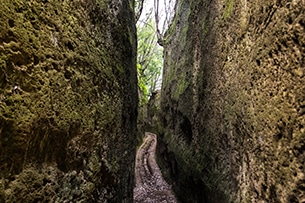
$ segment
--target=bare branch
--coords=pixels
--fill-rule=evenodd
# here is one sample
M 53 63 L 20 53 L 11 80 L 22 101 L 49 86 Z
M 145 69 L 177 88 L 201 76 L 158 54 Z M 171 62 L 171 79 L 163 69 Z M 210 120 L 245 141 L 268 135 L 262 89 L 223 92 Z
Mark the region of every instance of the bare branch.
M 155 21 L 156 23 L 156 34 L 158 38 L 158 44 L 161 46 L 165 45 L 164 44 L 164 35 L 169 25 L 170 25 L 174 15 L 174 12 L 177 2 L 176 0 L 166 0 L 162 1 L 164 2 L 160 7 L 160 3 L 159 0 L 154 0 Z
M 141 15 L 143 10 L 144 0 L 137 0 L 136 2 L 135 17 L 136 22 L 138 22 L 139 19 Z

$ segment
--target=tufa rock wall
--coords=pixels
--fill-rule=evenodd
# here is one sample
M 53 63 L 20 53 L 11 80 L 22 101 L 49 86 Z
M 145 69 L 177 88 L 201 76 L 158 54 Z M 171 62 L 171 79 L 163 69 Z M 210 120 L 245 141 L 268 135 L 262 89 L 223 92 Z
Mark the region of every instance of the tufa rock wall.
M 283 1 L 269 0 L 264 1 L 234 0 L 201 1 L 197 0 L 180 0 L 177 4 L 175 18 L 165 37 L 165 60 L 163 86 L 161 100 L 161 120 L 165 130 L 161 137 L 159 156 L 167 169 L 163 172 L 174 179 L 174 188 L 182 202 L 305 202 L 305 178 L 304 174 L 305 146 L 305 71 L 304 67 L 305 47 L 305 3 L 300 0 Z
M 24 0 L 18 1 L 2 0 L 0 11 L 0 143 L 0 202 L 131 202 L 132 198 L 136 129 L 137 106 L 136 47 L 135 25 L 133 14 L 133 1 L 123 0 L 80 0 L 72 1 L 46 0 L 32 1 Z

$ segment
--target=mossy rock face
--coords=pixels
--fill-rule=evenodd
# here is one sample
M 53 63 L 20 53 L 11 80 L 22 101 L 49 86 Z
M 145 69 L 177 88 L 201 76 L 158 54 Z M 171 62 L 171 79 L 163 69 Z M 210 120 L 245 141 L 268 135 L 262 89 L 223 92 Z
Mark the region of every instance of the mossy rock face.
M 302 202 L 304 198 L 304 147 L 305 125 L 304 59 L 305 54 L 304 21 L 305 14 L 304 5 L 301 1 L 259 1 L 223 0 L 213 1 L 181 0 L 176 10 L 177 14 L 166 36 L 164 77 L 161 101 L 162 122 L 165 129 L 161 137 L 163 144 L 159 153 L 166 161 L 162 162 L 170 169 L 166 173 L 172 175 L 178 196 L 185 202 Z
M 55 191 L 52 195 L 44 197 L 40 202 L 54 201 L 61 202 L 65 200 L 87 202 L 107 200 L 115 202 L 130 202 L 132 197 L 134 156 L 135 152 L 137 95 L 137 82 L 135 62 L 136 50 L 135 30 L 132 7 L 132 1 L 97 1 L 93 0 L 61 1 L 16 1 L 4 0 L 0 9 L 0 128 L 0 174 L 1 178 L 0 191 L 0 201 L 17 202 L 23 200 L 21 194 L 29 193 L 28 202 L 35 202 L 30 198 L 33 188 L 27 187 L 16 189 L 15 183 L 27 185 L 26 179 L 21 180 L 22 174 L 28 174 L 40 183 L 32 187 L 42 188 L 45 184 L 43 180 L 48 167 L 53 167 L 57 175 L 52 176 Z M 71 192 L 57 192 L 64 187 L 67 191 L 74 187 L 85 188 L 86 192 L 75 196 Z M 83 179 L 76 182 L 68 178 L 72 174 L 83 174 Z M 10 199 L 13 193 L 15 200 Z M 68 197 L 63 196 L 70 193 Z

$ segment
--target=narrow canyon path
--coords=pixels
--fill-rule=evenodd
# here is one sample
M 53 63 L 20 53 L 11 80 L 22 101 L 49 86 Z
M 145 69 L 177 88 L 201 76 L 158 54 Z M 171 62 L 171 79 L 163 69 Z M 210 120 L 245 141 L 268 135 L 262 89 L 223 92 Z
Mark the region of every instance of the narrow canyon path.
M 157 136 L 152 133 L 146 132 L 142 144 L 138 150 L 136 155 L 135 174 L 135 182 L 136 184 L 134 190 L 134 203 L 177 203 L 176 198 L 172 190 L 170 185 L 165 181 L 163 177 L 160 169 L 156 162 L 155 155 L 156 148 L 157 142 Z

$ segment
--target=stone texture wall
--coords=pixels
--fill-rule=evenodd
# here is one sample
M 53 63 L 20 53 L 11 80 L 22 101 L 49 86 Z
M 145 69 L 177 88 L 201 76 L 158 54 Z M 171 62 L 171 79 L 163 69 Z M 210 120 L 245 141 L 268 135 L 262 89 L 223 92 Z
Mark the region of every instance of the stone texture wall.
M 174 179 L 174 187 L 182 202 L 305 202 L 305 178 L 304 174 L 305 146 L 305 69 L 304 65 L 305 47 L 305 2 L 300 0 L 263 0 L 254 1 L 244 0 L 180 0 L 177 5 L 175 18 L 165 38 L 165 59 L 164 76 L 161 102 L 162 122 L 165 129 L 161 138 L 159 154 L 164 166 L 169 169 L 163 172 Z
M 136 49 L 135 25 L 133 17 L 133 1 L 123 0 L 57 0 L 21 1 L 1 0 L 0 15 L 0 156 L 0 202 L 131 202 L 132 198 L 136 129 L 137 104 Z

